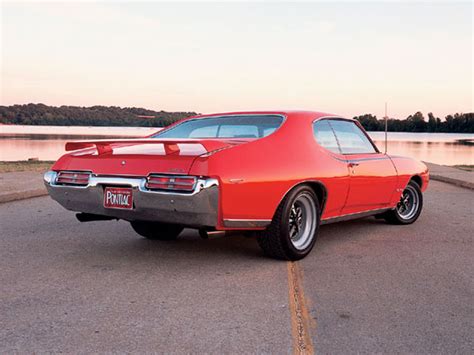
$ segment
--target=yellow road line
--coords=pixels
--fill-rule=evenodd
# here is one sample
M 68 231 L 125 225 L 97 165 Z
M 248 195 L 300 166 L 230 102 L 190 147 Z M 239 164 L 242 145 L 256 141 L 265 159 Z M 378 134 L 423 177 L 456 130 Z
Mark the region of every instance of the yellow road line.
M 305 355 L 314 354 L 314 350 L 309 331 L 311 322 L 306 303 L 302 283 L 302 274 L 298 262 L 287 262 L 288 276 L 289 302 L 292 328 L 293 350 L 293 354 L 303 354 Z

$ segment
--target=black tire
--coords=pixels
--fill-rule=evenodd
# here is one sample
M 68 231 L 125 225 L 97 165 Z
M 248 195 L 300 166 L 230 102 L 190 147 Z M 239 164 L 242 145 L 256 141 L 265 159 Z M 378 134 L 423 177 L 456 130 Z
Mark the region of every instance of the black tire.
M 144 237 L 151 240 L 173 240 L 177 239 L 177 238 L 184 228 L 183 226 L 179 225 L 163 223 L 158 222 L 140 221 L 131 221 L 131 225 L 135 232 Z
M 385 212 L 383 216 L 387 223 L 399 225 L 406 225 L 414 223 L 420 215 L 423 207 L 423 197 L 420 186 L 414 181 L 410 181 L 402 194 L 400 201 L 395 209 Z M 404 201 L 407 197 L 413 199 L 412 201 L 415 205 L 412 210 L 407 208 L 407 202 L 404 203 Z
M 320 210 L 318 198 L 312 189 L 304 184 L 291 190 L 279 205 L 271 223 L 266 230 L 258 235 L 257 240 L 259 245 L 268 256 L 279 259 L 288 260 L 298 260 L 304 258 L 312 249 L 315 243 L 320 223 Z M 305 228 L 302 233 L 309 239 L 305 239 L 304 243 L 299 247 L 295 246 L 297 242 L 290 236 L 294 231 L 294 218 L 291 217 L 295 206 L 303 197 L 311 206 L 307 206 L 312 210 L 314 205 L 314 214 L 307 212 L 303 214 L 307 217 L 312 216 L 311 218 L 306 218 L 305 223 Z M 300 234 L 299 226 L 296 237 Z M 309 227 L 308 223 L 312 224 Z

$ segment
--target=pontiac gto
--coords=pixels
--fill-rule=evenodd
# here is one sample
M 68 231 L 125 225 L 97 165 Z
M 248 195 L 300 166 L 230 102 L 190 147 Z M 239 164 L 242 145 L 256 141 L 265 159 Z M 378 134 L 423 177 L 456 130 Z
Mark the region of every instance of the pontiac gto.
M 80 221 L 119 219 L 129 221 L 136 232 L 148 239 L 168 240 L 177 238 L 184 227 L 199 229 L 201 237 L 213 231 L 239 230 L 256 232 L 258 242 L 265 253 L 276 258 L 291 260 L 303 258 L 311 251 L 321 224 L 368 216 L 382 218 L 390 223 L 404 225 L 412 223 L 419 217 L 423 204 L 422 192 L 427 189 L 429 178 L 427 167 L 414 159 L 381 153 L 357 121 L 319 112 L 295 111 L 271 112 L 239 112 L 197 116 L 181 120 L 144 139 L 95 140 L 68 142 L 65 149 L 70 153 L 63 155 L 43 177 L 50 196 L 67 209 L 78 212 L 77 217 Z

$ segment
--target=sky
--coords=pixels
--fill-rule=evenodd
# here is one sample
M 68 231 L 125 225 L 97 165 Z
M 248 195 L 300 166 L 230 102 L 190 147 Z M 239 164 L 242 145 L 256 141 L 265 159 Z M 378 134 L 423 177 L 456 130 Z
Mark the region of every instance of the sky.
M 302 109 L 335 113 L 348 117 L 370 112 L 382 118 L 386 101 L 390 117 L 405 118 L 416 111 L 431 112 L 442 118 L 447 114 L 473 111 L 473 6 L 472 2 L 231 2 L 39 2 L 1 2 L 1 54 L 0 105 L 31 103 L 86 106 L 96 105 L 133 106 L 165 111 L 192 111 L 203 113 L 248 110 Z

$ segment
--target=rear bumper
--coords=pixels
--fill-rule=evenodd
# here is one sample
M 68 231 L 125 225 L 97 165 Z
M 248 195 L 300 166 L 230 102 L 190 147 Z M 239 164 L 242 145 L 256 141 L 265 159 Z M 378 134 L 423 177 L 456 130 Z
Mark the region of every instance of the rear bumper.
M 219 184 L 217 179 L 212 178 L 198 179 L 195 189 L 189 193 L 154 191 L 145 188 L 146 178 L 91 176 L 87 186 L 56 185 L 57 172 L 49 171 L 44 174 L 44 182 L 50 196 L 68 210 L 113 217 L 130 221 L 137 220 L 153 221 L 179 224 L 192 227 L 216 227 L 218 223 L 218 212 Z M 126 210 L 103 208 L 104 186 L 132 187 L 134 207 L 132 210 Z

